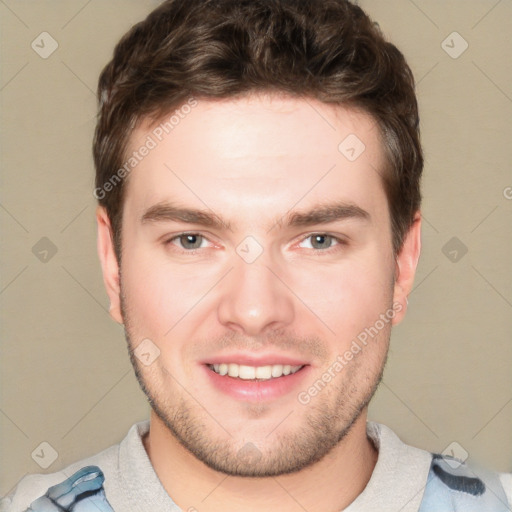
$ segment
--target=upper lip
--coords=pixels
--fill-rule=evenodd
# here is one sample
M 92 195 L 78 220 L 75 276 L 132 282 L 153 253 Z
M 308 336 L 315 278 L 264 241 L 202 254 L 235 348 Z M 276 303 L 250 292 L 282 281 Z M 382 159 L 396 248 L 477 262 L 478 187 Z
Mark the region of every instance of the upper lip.
M 233 353 L 229 354 L 221 355 L 211 357 L 202 361 L 202 364 L 221 364 L 223 363 L 230 364 L 230 363 L 256 367 L 271 365 L 280 365 L 300 366 L 307 365 L 308 362 L 293 356 L 276 354 L 264 354 L 260 355 L 245 353 Z

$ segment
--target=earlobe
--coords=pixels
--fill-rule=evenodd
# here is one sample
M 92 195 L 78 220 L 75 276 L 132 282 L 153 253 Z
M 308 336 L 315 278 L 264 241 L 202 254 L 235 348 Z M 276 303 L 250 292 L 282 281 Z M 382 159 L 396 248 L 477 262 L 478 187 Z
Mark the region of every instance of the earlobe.
M 394 325 L 399 324 L 404 317 L 408 306 L 408 297 L 412 289 L 417 266 L 419 259 L 421 248 L 421 215 L 418 210 L 415 215 L 412 223 L 406 235 L 401 249 L 396 258 L 396 266 L 394 290 L 393 302 L 397 305 L 396 309 L 397 313 L 392 321 Z
M 119 267 L 116 254 L 115 255 L 114 245 L 110 220 L 104 207 L 98 206 L 96 214 L 98 234 L 97 239 L 97 246 L 99 259 L 101 264 L 104 284 L 110 301 L 109 313 L 117 323 L 123 324 L 121 309 L 120 292 L 120 280 Z

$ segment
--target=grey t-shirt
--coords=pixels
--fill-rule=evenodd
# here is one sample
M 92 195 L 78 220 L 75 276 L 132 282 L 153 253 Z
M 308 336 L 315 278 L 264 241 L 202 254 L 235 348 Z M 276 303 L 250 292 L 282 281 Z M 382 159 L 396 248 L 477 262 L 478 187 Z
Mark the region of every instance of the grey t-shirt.
M 386 426 L 372 422 L 367 422 L 367 433 L 378 451 L 378 459 L 371 478 L 363 492 L 346 508 L 345 512 L 364 512 L 376 510 L 380 512 L 439 512 L 456 510 L 509 511 L 512 500 L 512 474 L 492 474 L 490 479 L 485 480 L 487 487 L 476 477 L 475 473 L 463 468 L 460 474 L 451 469 L 456 465 L 441 467 L 447 460 L 423 450 L 405 444 Z M 86 510 L 108 510 L 108 503 L 115 512 L 152 512 L 159 511 L 182 512 L 165 490 L 153 469 L 141 439 L 149 431 L 149 420 L 133 425 L 122 442 L 86 459 L 75 463 L 56 473 L 27 475 L 18 484 L 14 491 L 0 502 L 0 512 L 25 512 L 35 500 L 45 495 L 50 487 L 61 484 L 78 471 L 90 466 L 96 466 L 104 476 L 101 504 L 106 503 L 106 508 L 84 506 L 86 499 L 75 509 Z M 63 510 L 53 506 L 51 500 L 45 497 L 49 504 L 36 510 Z

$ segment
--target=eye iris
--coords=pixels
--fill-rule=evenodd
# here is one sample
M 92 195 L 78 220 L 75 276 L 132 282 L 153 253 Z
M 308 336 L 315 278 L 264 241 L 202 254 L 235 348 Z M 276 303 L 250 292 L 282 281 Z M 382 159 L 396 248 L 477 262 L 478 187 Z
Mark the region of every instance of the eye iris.
M 181 235 L 180 238 L 180 242 L 184 248 L 193 249 L 200 248 L 201 244 L 201 235 L 187 234 L 185 235 Z M 187 245 L 190 244 L 192 245 Z
M 316 235 L 312 236 L 312 245 L 314 248 L 325 249 L 330 247 L 331 237 L 328 235 Z

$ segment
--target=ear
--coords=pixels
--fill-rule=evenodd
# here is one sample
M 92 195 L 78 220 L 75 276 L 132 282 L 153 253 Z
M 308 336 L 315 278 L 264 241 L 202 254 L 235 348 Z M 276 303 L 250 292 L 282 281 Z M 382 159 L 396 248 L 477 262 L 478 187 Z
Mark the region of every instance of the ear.
M 415 214 L 413 222 L 406 235 L 401 249 L 396 258 L 395 281 L 394 287 L 393 304 L 399 303 L 401 307 L 395 307 L 397 312 L 392 322 L 395 325 L 401 322 L 405 315 L 408 304 L 407 298 L 412 289 L 413 283 L 421 249 L 421 215 L 419 211 Z
M 102 268 L 103 278 L 104 283 L 110 302 L 110 315 L 118 323 L 123 324 L 121 311 L 120 290 L 120 282 L 119 267 L 116 255 L 114 249 L 112 230 L 109 217 L 104 207 L 98 206 L 96 215 L 98 231 L 97 244 L 98 253 Z

